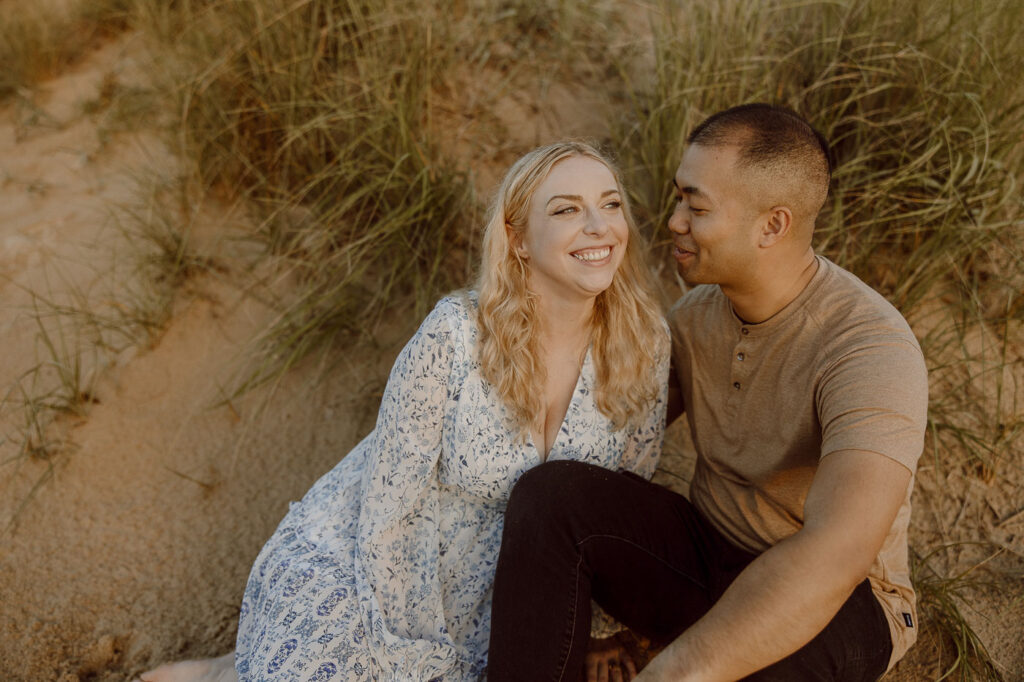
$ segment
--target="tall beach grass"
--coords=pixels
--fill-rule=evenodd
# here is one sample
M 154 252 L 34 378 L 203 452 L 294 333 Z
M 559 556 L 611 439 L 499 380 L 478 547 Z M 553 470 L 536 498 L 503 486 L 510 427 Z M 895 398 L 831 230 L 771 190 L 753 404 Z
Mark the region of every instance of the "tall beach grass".
M 35 86 L 41 81 L 54 76 L 81 59 L 89 50 L 128 26 L 136 0 L 40 0 L 32 2 L 0 2 L 0 100 Z
M 297 284 L 276 300 L 281 315 L 261 339 L 256 366 L 241 389 L 269 378 L 315 350 L 327 348 L 340 335 L 370 329 L 400 300 L 413 318 L 423 313 L 437 291 L 463 282 L 475 234 L 467 218 L 475 209 L 468 175 L 443 153 L 431 123 L 431 98 L 439 96 L 439 74 L 451 67 L 457 51 L 440 14 L 445 10 L 402 0 L 311 0 L 301 3 L 272 0 L 256 3 L 186 3 L 169 23 L 165 46 L 175 60 L 168 76 L 176 91 L 180 116 L 180 152 L 194 162 L 195 178 L 203 191 L 227 192 L 246 198 L 256 215 L 257 236 L 279 268 L 278 274 Z

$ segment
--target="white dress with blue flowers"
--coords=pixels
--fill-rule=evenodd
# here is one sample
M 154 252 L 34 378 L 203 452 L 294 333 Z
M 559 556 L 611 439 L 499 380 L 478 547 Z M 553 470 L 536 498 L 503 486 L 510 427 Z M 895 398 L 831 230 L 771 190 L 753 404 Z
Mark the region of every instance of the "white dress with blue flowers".
M 400 354 L 390 374 L 374 430 L 292 507 L 255 561 L 242 602 L 235 660 L 240 680 L 334 681 L 379 680 L 409 682 L 479 680 L 485 676 L 493 579 L 508 492 L 522 473 L 542 461 L 532 440 L 518 441 L 508 427 L 508 413 L 491 385 L 482 376 L 474 352 L 477 336 L 475 295 L 471 292 L 442 298 Z M 662 444 L 665 390 L 643 422 L 615 431 L 594 403 L 594 368 L 588 352 L 562 425 L 547 458 L 580 460 L 612 469 L 624 468 L 649 478 L 655 468 Z M 668 371 L 668 331 L 658 354 L 657 377 L 664 387 Z

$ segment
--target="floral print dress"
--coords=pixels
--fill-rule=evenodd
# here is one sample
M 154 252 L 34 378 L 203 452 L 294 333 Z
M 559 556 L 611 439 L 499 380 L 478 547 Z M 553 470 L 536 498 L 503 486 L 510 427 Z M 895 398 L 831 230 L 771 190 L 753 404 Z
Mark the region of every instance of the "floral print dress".
M 474 351 L 477 340 L 475 292 L 453 294 L 440 301 L 399 355 L 390 374 L 374 430 L 293 505 L 254 563 L 241 606 L 235 662 L 241 680 L 335 681 L 378 680 L 409 682 L 479 680 L 485 676 L 493 579 L 501 539 L 504 509 L 511 489 L 521 474 L 542 460 L 532 440 L 518 441 L 508 427 L 508 413 L 492 386 L 483 378 Z M 588 350 L 565 418 L 547 458 L 585 461 L 614 470 L 622 468 L 650 478 L 660 453 L 666 397 L 664 387 L 646 419 L 616 432 L 594 403 L 594 369 Z M 669 345 L 667 327 L 657 363 L 658 381 L 667 385 Z

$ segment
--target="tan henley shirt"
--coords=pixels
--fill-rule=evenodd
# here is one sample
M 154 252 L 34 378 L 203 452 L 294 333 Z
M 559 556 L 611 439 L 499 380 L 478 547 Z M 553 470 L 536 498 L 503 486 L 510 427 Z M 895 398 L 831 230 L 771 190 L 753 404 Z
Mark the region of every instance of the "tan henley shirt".
M 818 255 L 819 269 L 801 294 L 772 318 L 756 325 L 741 322 L 717 284 L 694 287 L 675 304 L 670 314 L 674 360 L 698 457 L 690 494 L 693 503 L 719 531 L 741 548 L 757 554 L 802 528 L 805 498 L 820 458 L 845 450 L 870 451 L 895 460 L 913 472 L 923 447 L 927 405 L 927 374 L 921 350 L 906 321 L 890 303 L 849 272 Z M 889 621 L 893 644 L 890 669 L 916 639 L 915 595 L 909 577 L 907 535 L 912 479 L 902 506 L 868 577 Z

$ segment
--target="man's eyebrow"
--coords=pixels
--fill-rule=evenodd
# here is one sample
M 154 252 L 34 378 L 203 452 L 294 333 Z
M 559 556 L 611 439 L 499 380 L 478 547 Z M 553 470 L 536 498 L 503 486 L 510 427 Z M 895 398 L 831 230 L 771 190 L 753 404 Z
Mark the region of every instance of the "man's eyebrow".
M 711 199 L 708 194 L 698 187 L 692 186 L 680 186 L 677 180 L 673 177 L 673 186 L 675 187 L 676 191 L 682 194 L 710 201 Z

